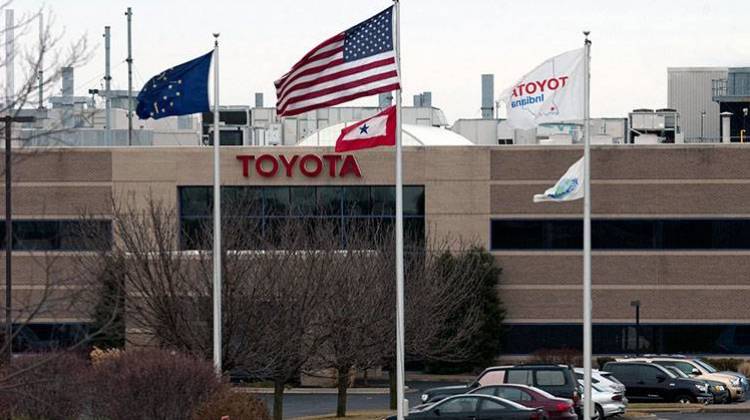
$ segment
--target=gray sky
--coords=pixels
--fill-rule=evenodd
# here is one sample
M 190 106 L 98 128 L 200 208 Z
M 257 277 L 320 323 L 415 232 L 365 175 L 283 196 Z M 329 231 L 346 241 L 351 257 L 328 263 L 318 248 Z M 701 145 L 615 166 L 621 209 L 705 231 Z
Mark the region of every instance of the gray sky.
M 410 105 L 412 95 L 427 90 L 433 92 L 433 104 L 443 109 L 449 121 L 480 116 L 480 73 L 494 73 L 497 94 L 546 58 L 582 45 L 582 29 L 592 30 L 592 116 L 624 116 L 635 107 L 666 107 L 666 68 L 672 66 L 750 66 L 750 27 L 746 25 L 750 10 L 750 0 L 625 1 L 543 0 L 510 1 L 500 0 L 402 0 L 402 82 L 405 104 Z M 134 90 L 139 90 L 145 80 L 164 69 L 209 51 L 212 47 L 212 32 L 221 32 L 221 104 L 252 104 L 254 91 L 264 92 L 267 107 L 275 102 L 273 81 L 317 43 L 390 6 L 388 0 L 294 0 L 250 1 L 222 0 L 200 1 L 185 0 L 17 0 L 12 4 L 17 16 L 45 5 L 56 15 L 56 27 L 70 37 L 87 34 L 90 44 L 97 48 L 91 62 L 76 71 L 76 93 L 82 95 L 100 84 L 104 71 L 103 26 L 112 26 L 113 87 L 127 88 L 125 8 L 133 7 Z M 376 104 L 375 97 L 357 103 Z

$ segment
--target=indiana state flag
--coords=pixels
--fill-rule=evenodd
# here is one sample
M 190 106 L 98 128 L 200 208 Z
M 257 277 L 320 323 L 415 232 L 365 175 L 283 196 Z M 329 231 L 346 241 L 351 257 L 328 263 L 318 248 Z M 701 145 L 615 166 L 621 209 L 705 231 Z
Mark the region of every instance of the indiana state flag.
M 136 112 L 140 119 L 146 119 L 150 118 L 157 119 L 169 116 L 183 115 L 209 111 L 208 88 L 208 78 L 213 51 L 200 57 L 168 69 L 150 79 L 138 94 Z

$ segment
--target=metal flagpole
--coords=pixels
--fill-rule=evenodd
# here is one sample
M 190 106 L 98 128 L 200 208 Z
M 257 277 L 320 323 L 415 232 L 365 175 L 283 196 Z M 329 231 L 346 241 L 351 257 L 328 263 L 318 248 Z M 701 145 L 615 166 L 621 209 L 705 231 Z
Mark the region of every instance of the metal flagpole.
M 213 222 L 213 352 L 214 364 L 217 374 L 222 374 L 221 336 L 222 319 L 221 302 L 221 276 L 222 272 L 221 257 L 221 205 L 220 182 L 220 154 L 219 109 L 219 54 L 218 33 L 214 33 L 215 42 L 213 59 L 214 71 L 214 96 L 213 117 L 214 121 L 213 142 L 213 164 L 214 168 L 213 181 L 214 215 Z
M 128 67 L 128 146 L 132 146 L 133 123 L 132 82 L 132 66 L 133 62 L 132 53 L 132 33 L 131 29 L 132 15 L 132 8 L 128 6 L 125 14 L 127 17 L 127 44 L 128 56 L 126 60 Z
M 592 418 L 593 410 L 591 386 L 592 382 L 592 306 L 591 255 L 591 213 L 590 162 L 590 52 L 591 42 L 588 38 L 590 31 L 584 31 L 585 38 L 584 77 L 584 222 L 583 277 L 583 335 L 584 393 L 583 397 L 584 405 L 584 419 Z
M 396 368 L 397 390 L 397 420 L 403 420 L 405 415 L 404 387 L 405 377 L 404 360 L 405 356 L 404 343 L 404 271 L 403 240 L 403 199 L 402 158 L 402 87 L 396 91 L 396 211 L 396 292 L 397 297 L 396 308 Z M 394 0 L 394 34 L 397 68 L 397 72 L 401 77 L 400 44 L 400 0 Z

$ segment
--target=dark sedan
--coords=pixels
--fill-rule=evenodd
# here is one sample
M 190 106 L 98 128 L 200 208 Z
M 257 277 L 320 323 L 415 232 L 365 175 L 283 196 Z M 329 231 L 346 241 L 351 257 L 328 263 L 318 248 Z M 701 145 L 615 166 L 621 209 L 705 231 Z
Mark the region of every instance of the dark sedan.
M 541 408 L 545 411 L 546 415 L 549 420 L 574 420 L 578 418 L 574 408 L 573 400 L 556 397 L 540 389 L 523 385 L 511 384 L 504 385 L 491 385 L 473 389 L 469 394 L 481 394 L 494 396 L 509 400 L 530 408 Z
M 546 413 L 540 408 L 528 408 L 514 402 L 500 398 L 487 395 L 473 394 L 475 395 L 459 395 L 448 397 L 437 403 L 422 406 L 410 412 L 405 418 L 409 420 L 425 420 L 429 419 L 442 420 L 464 420 L 468 419 L 481 420 L 547 420 Z M 396 420 L 396 416 L 390 416 L 385 420 Z

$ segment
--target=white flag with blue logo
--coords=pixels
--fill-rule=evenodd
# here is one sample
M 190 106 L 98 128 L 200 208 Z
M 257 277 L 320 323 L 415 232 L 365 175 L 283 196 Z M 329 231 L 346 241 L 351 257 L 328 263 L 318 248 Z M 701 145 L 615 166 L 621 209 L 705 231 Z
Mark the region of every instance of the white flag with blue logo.
M 570 201 L 583 198 L 584 194 L 583 184 L 584 182 L 584 158 L 582 157 L 572 165 L 553 187 L 548 189 L 542 194 L 535 194 L 533 198 L 534 203 L 553 201 L 557 202 L 564 201 Z
M 585 50 L 581 48 L 558 55 L 547 60 L 528 73 L 501 94 L 500 100 L 505 103 L 508 124 L 513 128 L 522 129 L 531 129 L 545 123 L 572 122 L 581 122 L 583 118 L 584 92 L 584 70 Z

